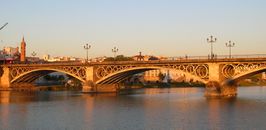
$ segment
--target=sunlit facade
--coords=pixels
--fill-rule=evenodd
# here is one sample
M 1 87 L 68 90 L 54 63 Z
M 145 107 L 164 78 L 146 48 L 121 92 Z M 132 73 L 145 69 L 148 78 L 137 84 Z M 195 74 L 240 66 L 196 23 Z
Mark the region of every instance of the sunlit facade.
M 160 73 L 164 75 L 165 77 L 166 75 L 168 79 L 174 82 L 181 82 L 186 81 L 186 76 L 183 74 L 177 73 L 179 72 L 172 71 L 168 69 L 163 69 L 159 70 L 152 70 L 144 72 L 144 73 L 143 77 L 144 81 L 149 82 L 147 81 L 152 82 L 156 82 L 160 81 L 159 77 Z

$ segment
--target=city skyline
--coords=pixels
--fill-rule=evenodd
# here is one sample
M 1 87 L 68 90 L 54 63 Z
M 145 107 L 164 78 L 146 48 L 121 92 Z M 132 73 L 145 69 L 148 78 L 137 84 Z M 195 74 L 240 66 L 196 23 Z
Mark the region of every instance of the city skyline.
M 40 56 L 47 54 L 55 56 L 65 56 L 86 57 L 86 52 L 83 47 L 86 43 L 92 46 L 88 53 L 90 58 L 102 56 L 113 56 L 112 49 L 114 47 L 120 48 L 118 54 L 129 55 L 137 55 L 140 50 L 145 55 L 172 56 L 197 55 L 206 55 L 210 54 L 210 45 L 206 40 L 211 34 L 219 39 L 214 44 L 214 53 L 220 55 L 228 55 L 228 49 L 225 45 L 226 42 L 231 41 L 237 44 L 232 50 L 232 54 L 264 54 L 265 40 L 264 35 L 266 32 L 266 14 L 266 1 L 260 0 L 251 1 L 247 0 L 226 1 L 210 1 L 212 0 L 200 1 L 193 0 L 185 1 L 176 1 L 172 0 L 164 1 L 160 0 L 130 1 L 109 1 L 105 0 L 93 1 L 65 1 L 61 0 L 55 1 L 37 1 L 30 0 L 26 1 L 7 1 L 3 2 L 0 12 L 0 26 L 6 22 L 10 23 L 0 32 L 1 49 L 5 46 L 19 46 L 23 35 L 27 44 L 27 57 L 34 51 Z

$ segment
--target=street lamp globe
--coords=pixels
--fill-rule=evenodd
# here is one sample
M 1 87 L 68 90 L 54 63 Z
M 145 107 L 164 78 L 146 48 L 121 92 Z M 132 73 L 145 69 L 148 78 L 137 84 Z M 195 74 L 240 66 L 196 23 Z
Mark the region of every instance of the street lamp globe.
M 91 45 L 86 44 L 85 43 L 84 48 L 86 51 L 86 62 L 88 62 L 88 51 L 91 47 Z
M 213 42 L 214 44 L 217 40 L 217 38 L 215 38 L 215 37 L 211 35 L 208 39 L 207 37 L 207 43 L 210 43 L 211 45 L 211 54 L 210 55 L 212 56 L 210 56 L 212 60 L 214 58 L 213 47 Z

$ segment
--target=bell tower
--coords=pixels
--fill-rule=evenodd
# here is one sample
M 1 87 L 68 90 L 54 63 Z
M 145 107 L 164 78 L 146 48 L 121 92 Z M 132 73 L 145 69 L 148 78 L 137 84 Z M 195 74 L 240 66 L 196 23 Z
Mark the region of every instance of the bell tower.
M 21 62 L 25 62 L 26 60 L 26 43 L 24 39 L 24 35 L 21 42 L 21 51 L 20 60 Z

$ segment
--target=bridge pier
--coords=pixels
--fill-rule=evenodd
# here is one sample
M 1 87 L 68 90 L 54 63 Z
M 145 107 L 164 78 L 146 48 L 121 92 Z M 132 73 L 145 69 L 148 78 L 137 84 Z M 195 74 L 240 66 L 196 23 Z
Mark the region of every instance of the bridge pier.
M 9 88 L 11 84 L 10 83 L 10 75 L 9 68 L 7 67 L 3 67 L 1 68 L 0 83 L 0 87 L 3 88 Z
M 91 81 L 87 81 L 82 87 L 82 92 L 88 93 L 87 92 L 89 93 L 90 92 L 96 92 L 95 88 L 95 84 Z
M 94 75 L 93 71 L 94 73 L 93 67 L 87 67 L 86 70 L 86 80 L 82 87 L 82 92 L 96 92 L 95 87 L 96 89 L 96 86 L 94 82 Z
M 206 97 L 233 97 L 237 96 L 237 85 L 234 83 L 230 83 L 232 84 L 228 83 L 222 84 L 216 81 L 211 81 L 206 84 L 205 98 Z
M 226 79 L 222 73 L 223 64 L 219 63 L 209 63 L 209 80 L 206 84 L 206 89 L 205 96 L 208 97 L 235 97 L 237 94 L 237 87 L 236 83 L 231 80 Z

